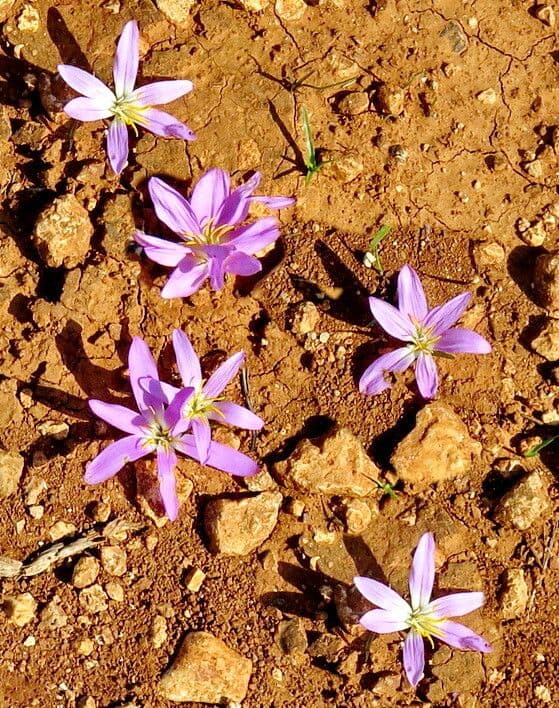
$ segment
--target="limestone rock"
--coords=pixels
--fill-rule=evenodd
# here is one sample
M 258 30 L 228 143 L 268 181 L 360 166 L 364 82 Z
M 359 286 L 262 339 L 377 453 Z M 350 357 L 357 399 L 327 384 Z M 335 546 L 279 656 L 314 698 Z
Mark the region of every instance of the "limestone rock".
M 39 252 L 41 258 L 47 266 L 72 268 L 83 261 L 90 247 L 90 241 L 94 230 L 87 211 L 71 193 L 57 198 L 40 214 L 34 228 L 32 239 Z
M 552 28 L 555 25 L 556 19 L 555 11 L 551 5 L 542 4 L 536 6 L 534 13 L 535 17 L 541 21 L 544 24 Z
M 372 520 L 372 512 L 370 506 L 365 500 L 361 499 L 343 498 L 341 501 L 338 509 L 346 530 L 351 535 L 359 535 L 369 526 Z M 376 511 L 378 514 L 378 507 Z
M 78 561 L 73 569 L 72 578 L 72 585 L 80 590 L 94 584 L 99 574 L 100 566 L 98 560 L 91 556 L 83 556 Z
M 367 112 L 369 108 L 369 96 L 366 92 L 358 91 L 353 91 L 347 93 L 341 97 L 337 103 L 338 112 L 344 115 L 353 116 Z
M 277 522 L 279 510 L 283 499 L 281 492 L 266 491 L 256 496 L 252 496 L 239 499 L 217 499 L 209 502 L 205 509 L 204 520 L 205 529 L 209 539 L 210 547 L 213 552 L 229 555 L 246 555 L 255 549 L 269 537 Z
M 387 84 L 383 84 L 378 90 L 376 94 L 376 102 L 379 109 L 382 113 L 396 117 L 402 114 L 404 109 L 404 103 L 405 95 L 404 90 L 398 87 L 393 87 Z
M 549 319 L 536 337 L 531 341 L 531 349 L 542 356 L 549 361 L 555 361 L 559 359 L 559 320 L 553 319 Z
M 320 319 L 320 312 L 314 303 L 310 302 L 302 302 L 296 309 L 293 315 L 291 326 L 292 331 L 298 335 L 304 335 L 314 331 L 318 326 Z
M 159 614 L 157 614 L 153 619 L 150 631 L 150 638 L 153 646 L 158 650 L 167 640 L 167 623 L 165 617 Z
M 535 295 L 542 306 L 552 311 L 559 310 L 559 251 L 555 251 L 538 256 L 535 262 L 533 277 L 533 287 Z
M 295 22 L 302 19 L 306 11 L 307 6 L 304 0 L 275 0 L 275 9 L 278 16 L 285 22 Z
M 95 584 L 82 590 L 79 596 L 79 602 L 86 612 L 94 614 L 105 611 L 108 607 L 106 594 L 102 587 L 98 584 Z
M 190 23 L 190 15 L 193 8 L 198 4 L 198 0 L 155 0 L 155 4 L 158 10 L 172 23 L 180 27 L 188 27 Z
M 550 505 L 545 482 L 540 473 L 533 472 L 517 482 L 513 488 L 502 498 L 495 511 L 494 517 L 496 521 L 506 526 L 511 526 L 523 531 L 529 528 L 541 517 L 549 511 Z
M 301 440 L 291 456 L 285 461 L 276 464 L 276 472 L 283 485 L 305 492 L 356 497 L 363 497 L 373 494 L 378 488 L 374 480 L 379 479 L 380 471 L 367 455 L 362 443 L 351 431 L 345 428 L 339 428 L 320 438 Z
M 18 452 L 12 452 L 0 451 L 0 499 L 4 499 L 13 494 L 17 491 L 18 484 L 22 474 L 24 465 L 24 459 Z
M 3 603 L 2 608 L 9 621 L 19 627 L 23 627 L 34 619 L 37 607 L 37 603 L 31 594 L 27 592 L 13 597 L 6 598 Z
M 238 0 L 238 4 L 248 11 L 255 12 L 261 11 L 265 9 L 269 4 L 270 0 Z
M 101 562 L 105 571 L 112 575 L 121 576 L 126 572 L 127 564 L 127 556 L 126 551 L 118 546 L 105 546 L 101 548 Z
M 509 569 L 505 571 L 503 581 L 504 588 L 500 600 L 500 607 L 503 619 L 513 619 L 522 615 L 526 609 L 529 598 L 529 589 L 525 579 L 524 571 L 517 568 L 515 569 Z
M 328 156 L 328 159 L 332 159 L 331 163 L 328 167 L 329 172 L 338 180 L 344 184 L 350 183 L 362 174 L 364 167 L 363 162 L 359 156 L 354 153 L 347 152 L 337 158 Z
M 185 638 L 176 657 L 171 666 L 164 674 L 159 683 L 159 692 L 165 699 L 178 702 L 200 702 L 214 704 L 223 704 L 229 701 L 239 703 L 245 698 L 252 670 L 252 662 L 231 649 L 221 640 L 206 632 L 190 632 Z
M 496 92 L 493 88 L 489 88 L 475 94 L 478 101 L 486 105 L 493 106 L 496 102 L 498 97 Z
M 391 461 L 398 476 L 405 482 L 411 484 L 417 489 L 423 489 L 434 483 L 466 475 L 470 472 L 473 458 L 481 453 L 481 443 L 472 440 L 464 423 L 449 406 L 440 402 L 436 402 L 428 405 L 418 413 L 414 429 L 400 442 L 393 455 Z
M 276 641 L 284 654 L 289 655 L 298 654 L 302 654 L 306 651 L 308 644 L 307 635 L 300 617 L 295 617 L 281 622 L 278 627 L 276 635 Z

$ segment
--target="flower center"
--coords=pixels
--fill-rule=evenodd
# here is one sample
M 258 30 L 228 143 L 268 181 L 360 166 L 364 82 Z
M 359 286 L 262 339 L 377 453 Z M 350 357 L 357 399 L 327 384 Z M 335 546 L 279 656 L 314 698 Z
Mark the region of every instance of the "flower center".
M 181 414 L 183 418 L 191 420 L 194 419 L 202 419 L 208 421 L 208 413 L 217 413 L 222 415 L 218 407 L 215 406 L 215 402 L 221 400 L 220 398 L 213 398 L 205 396 L 200 385 L 198 389 L 188 400 L 182 410 Z
M 183 233 L 183 238 L 185 239 L 186 245 L 191 247 L 209 245 L 220 245 L 228 240 L 228 234 L 236 227 L 229 224 L 215 226 L 216 217 L 209 217 L 202 228 L 202 234 Z
M 417 354 L 424 353 L 432 355 L 435 349 L 435 347 L 440 338 L 440 336 L 433 334 L 433 330 L 429 327 L 425 327 L 421 324 L 417 322 L 414 322 L 415 328 L 411 345 L 412 350 Z
M 143 114 L 148 110 L 149 106 L 142 106 L 128 96 L 123 96 L 116 99 L 111 109 L 110 109 L 115 117 L 133 128 L 136 132 L 136 125 L 140 125 L 144 126 L 148 123 Z
M 438 625 L 445 620 L 436 618 L 425 608 L 417 608 L 412 610 L 411 614 L 406 621 L 410 628 L 422 637 L 427 639 L 433 645 L 432 636 L 440 638 L 443 634 Z
M 146 427 L 146 433 L 143 438 L 142 443 L 146 448 L 155 449 L 162 447 L 168 450 L 174 446 L 175 439 L 171 434 L 169 427 L 154 415 L 154 419 Z

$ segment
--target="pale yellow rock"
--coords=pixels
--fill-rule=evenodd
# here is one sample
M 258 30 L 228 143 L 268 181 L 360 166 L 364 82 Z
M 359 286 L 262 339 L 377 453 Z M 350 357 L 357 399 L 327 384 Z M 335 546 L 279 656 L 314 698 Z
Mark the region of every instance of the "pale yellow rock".
M 152 645 L 157 649 L 161 647 L 167 640 L 167 625 L 166 620 L 163 616 L 158 614 L 153 619 L 150 632 L 150 637 Z
M 86 611 L 92 614 L 96 614 L 106 610 L 108 606 L 107 601 L 107 596 L 104 590 L 99 584 L 96 584 L 81 590 L 79 597 L 79 603 Z
M 53 524 L 50 528 L 48 533 L 49 537 L 52 541 L 56 541 L 67 536 L 70 536 L 76 533 L 77 530 L 75 525 L 71 523 L 62 521 L 58 521 Z
M 13 494 L 17 491 L 18 485 L 23 471 L 24 463 L 24 459 L 18 452 L 12 452 L 0 451 L 0 499 L 4 499 Z
M 172 23 L 178 26 L 186 28 L 190 26 L 190 19 L 191 13 L 199 3 L 199 0 L 155 0 L 155 4 L 158 10 Z
M 112 575 L 121 576 L 126 572 L 127 564 L 127 556 L 126 551 L 118 546 L 103 546 L 101 549 L 101 562 L 105 571 Z
M 271 0 L 237 0 L 239 5 L 248 11 L 253 12 L 258 12 L 264 10 L 269 4 Z
M 532 280 L 534 291 L 540 304 L 552 312 L 559 311 L 559 251 L 554 251 L 539 255 L 536 259 Z
M 494 517 L 496 521 L 506 526 L 511 526 L 523 531 L 531 527 L 539 520 L 546 517 L 550 510 L 550 503 L 547 491 L 547 483 L 543 475 L 538 472 L 532 472 L 517 482 L 514 486 L 502 499 L 496 508 Z
M 526 609 L 529 598 L 529 589 L 522 569 L 507 569 L 504 575 L 504 586 L 502 594 L 500 598 L 500 607 L 503 619 L 513 619 L 517 617 L 522 616 Z
M 304 0 L 276 0 L 275 5 L 275 9 L 278 16 L 285 22 L 296 22 L 302 19 L 306 12 L 307 6 Z
M 531 347 L 534 351 L 542 356 L 549 361 L 554 361 L 559 360 L 559 320 L 553 319 L 549 319 L 536 337 L 531 342 Z
M 207 505 L 204 514 L 204 524 L 210 545 L 210 549 L 214 552 L 229 555 L 245 555 L 253 551 L 270 536 L 277 522 L 279 510 L 283 499 L 282 494 L 278 492 L 267 491 L 257 495 L 240 499 L 218 499 L 210 501 Z
M 82 556 L 77 562 L 73 570 L 72 577 L 72 582 L 73 586 L 79 589 L 86 588 L 96 582 L 100 569 L 99 561 L 95 558 L 91 556 Z
M 190 632 L 185 638 L 171 666 L 163 675 L 159 683 L 159 692 L 165 699 L 177 702 L 202 702 L 216 705 L 231 702 L 240 702 L 245 698 L 252 670 L 252 662 L 230 648 L 221 640 L 207 632 Z
M 40 24 L 40 18 L 38 10 L 30 4 L 25 4 L 17 19 L 17 27 L 20 31 L 34 33 L 38 31 Z
M 110 599 L 116 602 L 122 602 L 124 599 L 124 589 L 118 582 L 110 581 L 105 584 L 105 590 Z
M 417 415 L 414 428 L 398 445 L 391 459 L 392 464 L 399 478 L 417 489 L 423 489 L 435 483 L 468 475 L 471 471 L 473 460 L 481 453 L 481 444 L 470 437 L 467 427 L 450 407 L 440 402 L 434 402 L 424 407 Z
M 35 618 L 37 603 L 31 594 L 26 592 L 13 597 L 6 598 L 3 602 L 2 608 L 9 621 L 19 627 L 23 627 Z
M 61 266 L 72 268 L 82 262 L 87 254 L 93 234 L 93 226 L 88 213 L 73 194 L 67 194 L 57 198 L 39 214 L 31 239 L 37 248 L 41 258 L 46 265 L 55 268 Z
M 364 497 L 375 493 L 379 489 L 375 481 L 380 475 L 380 470 L 367 455 L 362 443 L 350 430 L 341 427 L 320 438 L 301 440 L 287 461 L 276 463 L 276 472 L 280 481 L 286 486 L 310 493 L 359 497 Z
M 197 568 L 192 568 L 186 573 L 184 582 L 187 589 L 191 592 L 198 592 L 200 589 L 205 579 L 206 575 L 201 569 Z

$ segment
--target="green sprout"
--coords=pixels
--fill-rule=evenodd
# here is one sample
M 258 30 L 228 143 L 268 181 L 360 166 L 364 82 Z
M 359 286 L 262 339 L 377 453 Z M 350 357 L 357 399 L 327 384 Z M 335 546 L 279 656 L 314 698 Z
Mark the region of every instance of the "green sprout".
M 383 495 L 387 495 L 391 499 L 396 499 L 397 495 L 397 491 L 395 489 L 395 485 L 388 482 L 383 482 L 377 479 L 373 479 L 375 483 L 382 492 Z
M 392 226 L 384 224 L 378 229 L 369 242 L 368 249 L 363 258 L 363 264 L 369 268 L 373 267 L 381 274 L 385 273 L 380 259 L 379 247 L 383 239 L 392 231 Z
M 314 175 L 323 167 L 331 162 L 331 160 L 322 161 L 318 155 L 314 145 L 313 137 L 308 113 L 304 106 L 302 109 L 302 121 L 305 144 L 305 148 L 304 165 L 306 169 L 305 178 L 305 183 L 308 184 Z
M 540 451 L 544 449 L 559 439 L 559 435 L 555 435 L 528 449 L 524 454 L 524 458 L 529 458 L 534 457 L 540 453 Z

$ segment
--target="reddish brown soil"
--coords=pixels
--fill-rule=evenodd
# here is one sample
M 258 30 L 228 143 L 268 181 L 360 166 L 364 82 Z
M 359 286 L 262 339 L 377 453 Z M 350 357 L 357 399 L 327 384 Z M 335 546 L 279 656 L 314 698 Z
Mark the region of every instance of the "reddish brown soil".
M 0 553 L 23 559 L 48 540 L 48 528 L 61 519 L 84 531 L 93 523 L 88 511 L 95 500 L 109 501 L 113 515 L 144 523 L 146 529 L 127 541 L 128 571 L 121 580 L 126 598 L 97 615 L 86 615 L 69 580 L 71 564 L 24 581 L 2 581 L 2 595 L 30 591 L 42 607 L 56 595 L 69 618 L 67 626 L 51 631 L 37 621 L 20 629 L 3 621 L 0 636 L 0 674 L 4 705 L 12 708 L 74 706 L 78 696 L 93 696 L 99 706 L 168 706 L 156 695 L 157 682 L 186 629 L 207 629 L 255 662 L 245 707 L 412 705 L 429 694 L 434 706 L 542 706 L 535 687 L 546 686 L 553 706 L 559 702 L 559 682 L 556 671 L 558 566 L 552 562 L 543 578 L 537 564 L 550 535 L 549 524 L 522 533 L 502 530 L 490 518 L 502 490 L 502 460 L 519 460 L 526 470 L 543 463 L 520 458 L 520 441 L 536 430 L 540 414 L 553 407 L 556 390 L 548 366 L 526 346 L 527 330 L 542 313 L 530 295 L 531 264 L 537 250 L 524 245 L 514 231 L 519 216 L 532 220 L 556 198 L 557 158 L 545 150 L 543 177 L 534 180 L 521 169 L 522 151 L 540 151 L 556 119 L 558 84 L 556 33 L 533 16 L 530 2 L 313 2 L 299 22 L 285 22 L 270 9 L 250 14 L 232 3 L 202 0 L 188 29 L 173 28 L 148 0 L 124 0 L 119 14 L 85 0 L 36 1 L 41 26 L 35 34 L 17 29 L 22 2 L 4 13 L 1 98 L 2 267 L 7 277 L 0 278 L 0 440 L 6 449 L 22 451 L 27 462 L 19 493 L 0 504 Z M 94 422 L 86 404 L 88 396 L 117 401 L 128 396 L 125 362 L 131 335 L 142 335 L 160 358 L 161 370 L 173 375 L 169 338 L 174 326 L 184 328 L 210 368 L 217 357 L 243 349 L 247 352 L 253 407 L 267 422 L 252 454 L 271 462 L 286 453 L 296 438 L 324 432 L 332 422 L 351 428 L 383 469 L 422 404 L 410 375 L 401 376 L 392 390 L 370 399 L 359 394 L 355 381 L 385 340 L 370 324 L 366 295 L 393 296 L 395 273 L 407 262 L 420 272 L 431 303 L 436 304 L 466 289 L 475 293 L 466 322 L 492 342 L 494 354 L 442 362 L 441 400 L 454 407 L 484 450 L 471 479 L 386 503 L 361 540 L 346 544 L 349 557 L 331 573 L 340 582 L 374 567 L 403 591 L 411 552 L 422 530 L 432 530 L 441 543 L 448 580 L 441 588 L 483 587 L 489 603 L 470 623 L 494 643 L 495 653 L 482 657 L 437 649 L 417 696 L 404 684 L 385 698 L 370 691 L 380 671 L 401 672 L 397 638 L 374 639 L 369 662 L 363 661 L 363 641 L 340 631 L 331 606 L 324 607 L 316 588 L 328 580 L 312 572 L 295 547 L 302 531 L 327 526 L 327 508 L 319 497 L 302 497 L 308 511 L 302 522 L 282 511 L 277 529 L 257 554 L 236 560 L 210 554 L 200 524 L 207 498 L 243 489 L 227 476 L 180 462 L 180 471 L 194 480 L 194 491 L 176 522 L 157 530 L 136 505 L 133 469 L 98 488 L 83 483 L 84 466 L 113 433 Z M 167 271 L 142 260 L 128 248 L 133 226 L 156 226 L 145 191 L 146 177 L 156 173 L 189 185 L 211 165 L 231 170 L 239 180 L 256 168 L 264 173 L 263 193 L 296 195 L 298 206 L 282 213 L 282 240 L 266 260 L 265 276 L 250 282 L 229 283 L 222 293 L 203 290 L 186 301 L 164 301 L 158 296 Z M 101 124 L 72 124 L 62 113 L 46 114 L 38 93 L 60 61 L 72 62 L 109 79 L 115 39 L 129 18 L 137 18 L 146 41 L 142 76 L 190 78 L 196 90 L 172 109 L 198 133 L 198 141 L 187 145 L 143 135 L 135 142 L 135 155 L 120 182 L 106 167 Z M 71 271 L 45 269 L 29 239 L 40 208 L 64 193 L 73 193 L 89 210 L 96 229 L 86 261 Z M 284 656 L 273 638 L 279 621 L 299 612 L 311 637 L 327 630 L 340 633 L 360 658 L 352 672 L 305 657 L 300 662 Z M 340 162 L 352 154 L 363 166 L 348 184 L 327 166 L 307 185 L 288 159 L 300 160 L 292 141 L 301 147 L 300 107 L 309 109 L 317 145 Z M 339 100 L 351 89 L 374 93 L 381 83 L 405 89 L 404 113 L 399 118 L 384 117 L 375 106 L 355 117 L 338 113 Z M 498 603 L 502 572 L 509 567 L 523 567 L 535 592 L 529 614 L 503 624 Z M 290 331 L 291 308 L 308 299 L 322 312 L 317 333 L 330 333 L 328 342 L 310 344 Z M 382 246 L 383 276 L 362 266 L 359 253 L 382 222 L 395 227 Z M 43 518 L 34 521 L 24 505 L 24 485 L 35 476 L 47 480 Z M 164 603 L 169 637 L 160 649 L 152 647 L 148 627 Z M 54 442 L 37 432 L 45 420 L 67 421 L 71 431 L 66 441 Z M 208 575 L 199 593 L 189 594 L 182 581 L 184 566 L 201 567 Z M 467 35 L 467 49 L 459 55 L 443 29 L 455 19 Z M 356 76 L 352 86 L 320 90 L 293 84 L 312 71 L 307 83 L 322 87 Z M 503 259 L 486 260 L 480 253 L 485 242 L 502 246 Z M 75 646 L 86 636 L 96 644 L 90 657 L 79 656 Z M 497 93 L 492 106 L 475 97 L 490 87 Z M 545 247 L 555 249 L 558 234 L 550 226 Z M 156 551 L 146 552 L 145 538 L 157 534 Z M 394 145 L 408 152 L 405 162 L 394 158 Z M 272 551 L 278 564 L 261 563 L 266 550 Z M 502 169 L 490 169 L 494 155 L 501 156 Z M 441 664 L 449 669 L 441 679 L 432 675 Z M 36 646 L 22 644 L 32 634 Z M 333 299 L 330 288 L 344 289 Z

